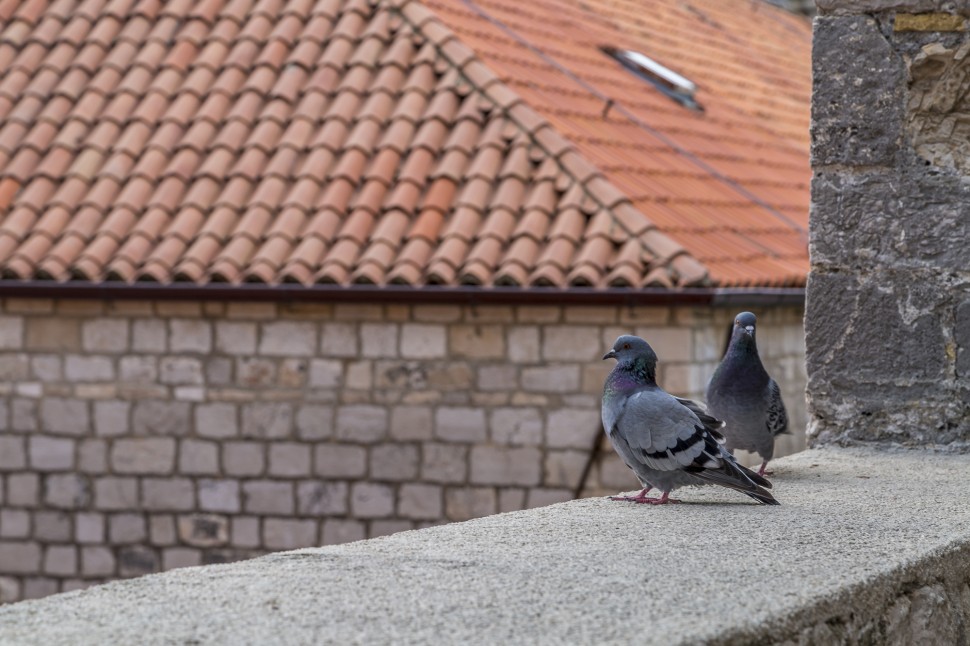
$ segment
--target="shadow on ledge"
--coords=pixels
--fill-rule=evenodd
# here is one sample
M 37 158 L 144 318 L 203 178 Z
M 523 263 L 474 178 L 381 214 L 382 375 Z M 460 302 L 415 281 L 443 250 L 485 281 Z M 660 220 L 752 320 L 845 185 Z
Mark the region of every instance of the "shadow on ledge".
M 735 493 L 711 488 L 680 490 L 677 497 L 695 503 L 660 507 L 587 499 L 332 547 L 298 550 L 233 564 L 181 569 L 0 608 L 0 644 L 204 643 L 609 643 L 827 643 L 831 642 L 966 643 L 970 635 L 970 506 L 966 503 L 970 456 L 913 451 L 827 448 L 773 461 L 775 492 L 783 507 L 760 506 Z

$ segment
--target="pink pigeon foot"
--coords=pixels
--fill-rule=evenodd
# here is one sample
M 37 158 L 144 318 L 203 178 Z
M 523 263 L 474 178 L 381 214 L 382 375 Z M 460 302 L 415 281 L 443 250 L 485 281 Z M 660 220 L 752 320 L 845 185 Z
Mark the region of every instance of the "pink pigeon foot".
M 762 464 L 758 472 L 758 476 L 773 476 L 775 472 L 766 470 L 768 462 L 766 459 Z
M 653 488 L 651 487 L 646 487 L 640 491 L 638 495 L 634 497 L 628 496 L 610 496 L 609 499 L 615 501 L 625 501 L 638 502 L 638 503 L 646 501 L 651 499 L 646 498 L 646 494 Z

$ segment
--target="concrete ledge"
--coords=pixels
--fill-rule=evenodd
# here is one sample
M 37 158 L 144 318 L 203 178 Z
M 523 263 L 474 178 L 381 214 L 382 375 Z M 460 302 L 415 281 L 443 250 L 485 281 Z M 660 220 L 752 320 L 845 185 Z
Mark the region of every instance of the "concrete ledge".
M 757 506 L 737 494 L 708 488 L 679 492 L 686 504 L 658 508 L 589 499 L 334 547 L 300 550 L 229 565 L 185 569 L 0 607 L 0 644 L 206 643 L 658 643 L 826 643 L 830 642 L 965 643 L 970 637 L 970 456 L 914 451 L 829 448 L 809 451 L 773 462 L 779 507 Z

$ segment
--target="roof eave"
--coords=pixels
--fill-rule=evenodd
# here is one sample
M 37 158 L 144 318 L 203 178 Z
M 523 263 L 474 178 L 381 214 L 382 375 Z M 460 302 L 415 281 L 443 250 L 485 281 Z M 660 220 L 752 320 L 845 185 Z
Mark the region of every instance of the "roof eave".
M 163 284 L 149 283 L 103 283 L 36 281 L 0 281 L 0 298 L 40 298 L 130 300 L 189 300 L 271 302 L 356 302 L 442 304 L 624 305 L 629 306 L 668 305 L 804 305 L 805 287 L 708 287 L 675 289 L 655 288 L 558 288 L 410 286 L 341 285 L 319 284 L 307 287 L 295 284 L 268 285 L 247 283 L 235 285 L 215 283 L 202 284 L 184 283 Z

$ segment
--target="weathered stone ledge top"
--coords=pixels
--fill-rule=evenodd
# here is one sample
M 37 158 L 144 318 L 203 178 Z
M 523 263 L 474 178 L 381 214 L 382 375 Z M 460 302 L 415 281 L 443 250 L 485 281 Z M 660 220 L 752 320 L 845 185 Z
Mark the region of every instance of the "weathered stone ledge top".
M 970 15 L 970 0 L 948 0 L 944 2 L 937 0 L 816 0 L 816 5 L 820 13 L 853 14 L 862 14 L 885 11 L 893 11 L 909 13 L 934 13 L 943 12 L 957 14 Z
M 710 488 L 679 491 L 686 504 L 655 508 L 593 498 L 333 547 L 298 550 L 228 565 L 183 569 L 0 608 L 0 644 L 207 643 L 659 643 L 781 641 L 840 613 L 880 611 L 892 601 L 896 587 L 946 567 L 946 556 L 970 548 L 970 506 L 966 502 L 970 456 L 916 451 L 826 448 L 775 461 L 775 491 L 783 507 L 758 506 L 731 492 Z

